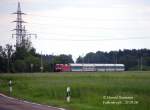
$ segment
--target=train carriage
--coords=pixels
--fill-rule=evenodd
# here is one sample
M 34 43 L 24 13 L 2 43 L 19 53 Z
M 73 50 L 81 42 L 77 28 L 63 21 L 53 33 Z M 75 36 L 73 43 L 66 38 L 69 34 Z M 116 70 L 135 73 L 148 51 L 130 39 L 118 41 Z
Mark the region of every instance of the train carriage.
M 56 71 L 64 72 L 68 71 L 77 72 L 83 72 L 81 71 L 86 72 L 90 72 L 103 71 L 101 72 L 108 71 L 124 71 L 125 69 L 125 68 L 124 64 L 81 64 L 75 63 L 77 64 L 56 64 Z

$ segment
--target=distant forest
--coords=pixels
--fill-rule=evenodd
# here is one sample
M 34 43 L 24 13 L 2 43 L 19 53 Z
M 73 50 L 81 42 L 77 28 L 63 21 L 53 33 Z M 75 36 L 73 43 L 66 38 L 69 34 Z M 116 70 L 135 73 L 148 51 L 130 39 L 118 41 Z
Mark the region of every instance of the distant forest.
M 72 55 L 64 55 L 66 54 L 58 55 L 43 55 L 36 53 L 36 51 L 33 47 L 29 49 L 30 48 L 27 49 L 23 47 L 17 48 L 14 49 L 14 47 L 8 44 L 4 47 L 0 46 L 0 73 L 6 73 L 6 72 L 10 73 L 14 73 L 33 72 L 53 72 L 55 64 L 65 64 L 74 63 L 73 58 L 72 60 Z M 137 49 L 128 50 L 130 49 L 125 49 L 123 50 L 106 52 L 100 51 L 95 52 L 97 53 L 90 52 L 85 55 L 86 56 L 79 56 L 75 62 L 78 63 L 104 63 L 104 64 L 108 63 L 115 64 L 117 63 L 124 64 L 126 70 L 142 70 L 146 71 L 150 70 L 150 50 L 148 49 L 142 49 L 136 50 Z
M 148 49 L 138 49 L 140 50 L 133 49 L 131 50 L 127 49 L 123 49 L 125 50 L 114 51 L 106 52 L 98 51 L 95 53 L 92 52 L 88 53 L 83 57 L 79 56 L 76 62 L 79 63 L 83 63 L 81 62 L 88 63 L 110 63 L 114 64 L 118 63 L 123 64 L 125 65 L 125 69 L 128 70 L 150 70 L 150 50 Z

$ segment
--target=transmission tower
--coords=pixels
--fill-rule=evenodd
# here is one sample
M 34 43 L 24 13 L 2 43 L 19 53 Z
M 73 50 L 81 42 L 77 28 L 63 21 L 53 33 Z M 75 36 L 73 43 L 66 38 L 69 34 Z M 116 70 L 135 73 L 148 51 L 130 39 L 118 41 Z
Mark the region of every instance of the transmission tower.
M 38 37 L 36 36 L 38 35 L 34 34 L 27 33 L 27 30 L 25 29 L 25 25 L 22 25 L 27 22 L 23 21 L 22 16 L 23 15 L 27 15 L 21 11 L 20 2 L 18 2 L 18 6 L 17 11 L 18 12 L 12 13 L 17 15 L 17 19 L 14 21 L 12 22 L 16 22 L 16 28 L 13 30 L 17 33 L 13 34 L 12 35 L 13 39 L 15 35 L 16 41 L 16 48 L 23 47 L 27 48 L 28 50 L 31 45 L 31 40 L 30 42 L 31 36 L 33 36 Z

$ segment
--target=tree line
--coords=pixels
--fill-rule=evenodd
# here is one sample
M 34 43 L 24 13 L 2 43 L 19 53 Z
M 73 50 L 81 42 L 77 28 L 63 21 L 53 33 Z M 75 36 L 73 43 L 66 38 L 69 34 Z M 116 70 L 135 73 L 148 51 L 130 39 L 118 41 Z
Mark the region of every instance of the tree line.
M 139 50 L 134 49 L 130 50 L 128 49 L 123 49 L 125 50 L 114 51 L 106 52 L 98 51 L 95 53 L 92 52 L 88 53 L 84 56 L 80 56 L 78 57 L 76 62 L 79 63 L 108 63 L 116 64 L 117 63 L 123 64 L 125 65 L 125 69 L 128 70 L 150 70 L 150 50 L 148 49 L 137 49 Z
M 66 55 L 64 54 L 55 56 L 53 55 L 42 55 L 38 53 L 36 53 L 36 51 L 33 47 L 27 48 L 24 47 L 24 46 L 17 48 L 16 48 L 11 45 L 8 44 L 4 47 L 0 46 L 0 73 L 7 73 L 5 72 L 12 73 L 17 73 L 34 72 L 40 72 L 42 68 L 43 73 L 44 72 L 51 72 L 55 71 L 54 67 L 56 63 L 66 64 L 71 63 L 73 63 L 72 56 L 70 55 Z
M 67 55 L 63 54 L 59 55 L 42 55 L 36 52 L 35 48 L 31 47 L 29 48 L 31 49 L 22 47 L 16 48 L 13 46 L 8 44 L 4 47 L 0 46 L 0 73 L 6 73 L 6 72 L 10 73 L 14 73 L 33 72 L 41 72 L 39 71 L 48 72 L 54 72 L 55 70 L 55 64 L 65 64 L 74 63 L 73 58 L 72 60 L 72 55 Z M 137 49 L 139 50 L 134 49 L 130 50 L 129 49 L 125 49 L 123 50 L 106 52 L 100 51 L 87 53 L 85 56 L 79 56 L 76 61 L 76 63 L 105 63 L 118 64 L 116 63 L 124 64 L 126 70 L 150 70 L 150 50 L 148 49 Z

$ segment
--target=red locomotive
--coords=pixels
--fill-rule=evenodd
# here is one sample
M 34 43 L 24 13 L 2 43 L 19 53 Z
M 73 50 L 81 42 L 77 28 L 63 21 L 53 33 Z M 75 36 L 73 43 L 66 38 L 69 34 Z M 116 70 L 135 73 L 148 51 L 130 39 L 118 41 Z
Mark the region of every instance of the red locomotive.
M 55 71 L 58 72 L 65 72 L 70 71 L 70 65 L 66 64 L 56 64 L 55 67 Z

